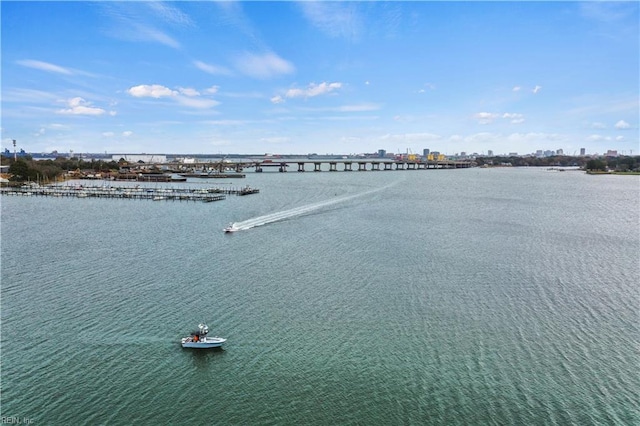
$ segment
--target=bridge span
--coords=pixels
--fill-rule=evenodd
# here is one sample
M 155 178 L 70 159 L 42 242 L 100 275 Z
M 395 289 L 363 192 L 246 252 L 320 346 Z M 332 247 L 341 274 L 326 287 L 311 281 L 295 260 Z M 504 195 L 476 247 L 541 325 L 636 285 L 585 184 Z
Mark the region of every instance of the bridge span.
M 213 162 L 209 161 L 194 162 L 187 164 L 177 162 L 165 163 L 160 165 L 173 170 L 202 170 L 215 171 L 221 173 L 228 171 L 242 172 L 243 170 L 252 168 L 257 172 L 272 170 L 283 173 L 293 170 L 300 172 L 312 171 L 316 172 L 327 171 L 331 172 L 370 171 L 422 170 L 433 169 L 455 169 L 472 167 L 472 161 L 434 160 L 411 161 L 405 160 L 384 160 L 372 158 L 366 159 L 275 159 L 243 160 L 235 162 L 225 161 Z
M 387 161 L 372 159 L 363 160 L 344 159 L 342 160 L 271 160 L 248 163 L 243 167 L 247 168 L 254 167 L 256 172 L 262 172 L 265 168 L 276 169 L 280 172 L 287 172 L 290 165 L 297 165 L 297 172 L 303 172 L 307 171 L 307 167 L 312 166 L 314 172 L 328 171 L 330 172 L 343 171 L 347 172 L 352 171 L 377 171 L 410 170 L 445 169 L 467 168 L 471 167 L 471 161 L 451 161 L 447 160 L 439 161 L 403 161 L 399 160 Z

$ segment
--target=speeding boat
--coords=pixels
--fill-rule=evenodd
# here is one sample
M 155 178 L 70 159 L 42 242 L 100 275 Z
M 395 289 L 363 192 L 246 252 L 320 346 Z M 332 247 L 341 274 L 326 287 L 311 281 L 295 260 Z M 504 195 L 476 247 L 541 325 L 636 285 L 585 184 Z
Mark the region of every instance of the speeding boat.
M 235 225 L 234 223 L 230 223 L 224 230 L 225 233 L 229 233 L 236 232 L 238 229 Z
M 181 339 L 181 344 L 183 348 L 196 348 L 200 349 L 219 348 L 226 342 L 226 338 L 216 337 L 211 337 L 207 336 L 209 330 L 207 324 L 199 324 L 197 331 L 192 332 L 189 337 L 185 337 Z

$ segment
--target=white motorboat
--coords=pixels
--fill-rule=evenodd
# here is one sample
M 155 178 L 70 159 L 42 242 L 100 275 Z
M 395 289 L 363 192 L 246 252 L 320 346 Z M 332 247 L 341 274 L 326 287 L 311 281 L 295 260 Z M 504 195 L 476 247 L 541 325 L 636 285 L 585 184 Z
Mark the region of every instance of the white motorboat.
M 185 337 L 181 339 L 181 344 L 183 348 L 197 348 L 202 349 L 217 348 L 222 346 L 226 342 L 226 338 L 216 337 L 211 337 L 207 336 L 209 330 L 207 324 L 199 324 L 197 331 L 192 332 L 189 337 Z
M 235 232 L 239 229 L 235 226 L 235 223 L 230 223 L 224 230 L 225 233 L 230 233 Z

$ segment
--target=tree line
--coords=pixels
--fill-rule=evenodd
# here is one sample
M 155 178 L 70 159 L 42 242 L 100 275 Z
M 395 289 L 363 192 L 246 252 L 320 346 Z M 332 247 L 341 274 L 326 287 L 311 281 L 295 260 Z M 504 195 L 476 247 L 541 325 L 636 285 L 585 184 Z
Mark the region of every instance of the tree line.
M 0 156 L 2 164 L 10 166 L 8 172 L 11 175 L 10 180 L 19 182 L 26 181 L 54 181 L 60 178 L 70 171 L 75 170 L 92 170 L 97 173 L 108 173 L 114 170 L 118 171 L 120 164 L 114 161 L 94 160 L 87 161 L 77 158 L 71 158 L 59 157 L 53 160 L 49 159 L 45 160 L 35 160 L 29 155 L 15 159 L 11 157 Z
M 502 165 L 507 165 L 517 167 L 529 166 L 532 167 L 579 167 L 585 170 L 598 171 L 640 171 L 640 156 L 596 157 L 598 158 L 586 157 L 562 156 L 538 157 L 526 157 L 512 156 L 510 157 L 479 157 L 475 160 L 478 166 L 489 165 L 497 166 Z
M 45 182 L 58 180 L 68 172 L 74 170 L 80 170 L 84 171 L 91 170 L 97 173 L 108 173 L 118 170 L 123 162 L 96 160 L 92 159 L 88 161 L 78 158 L 59 157 L 53 160 L 35 160 L 29 155 L 15 159 L 1 155 L 0 159 L 2 164 L 10 166 L 8 172 L 11 176 L 9 180 L 18 182 L 27 181 L 41 181 Z M 617 171 L 622 172 L 633 171 L 640 172 L 640 156 L 596 157 L 598 158 L 565 156 L 537 157 L 526 157 L 513 156 L 509 157 L 479 157 L 474 160 L 478 166 L 491 166 L 508 165 L 516 167 L 528 166 L 533 167 L 579 167 L 585 170 L 594 171 Z

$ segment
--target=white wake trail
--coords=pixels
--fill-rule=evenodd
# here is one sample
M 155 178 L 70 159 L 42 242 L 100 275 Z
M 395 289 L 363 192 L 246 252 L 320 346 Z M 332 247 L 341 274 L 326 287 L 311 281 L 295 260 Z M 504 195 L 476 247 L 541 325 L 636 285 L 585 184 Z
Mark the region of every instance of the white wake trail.
M 273 213 L 234 223 L 233 225 L 236 230 L 247 230 L 259 226 L 302 215 L 332 205 L 344 202 L 355 198 L 360 197 L 386 189 L 395 184 L 393 183 L 388 185 L 361 193 L 336 198 L 303 206 L 283 211 Z

